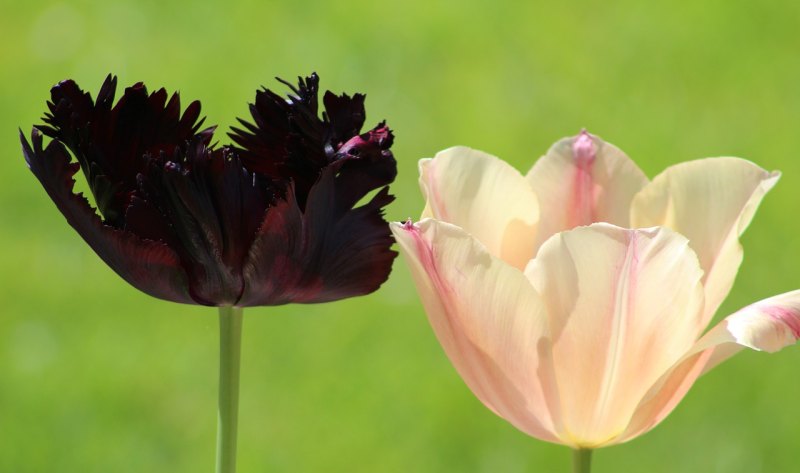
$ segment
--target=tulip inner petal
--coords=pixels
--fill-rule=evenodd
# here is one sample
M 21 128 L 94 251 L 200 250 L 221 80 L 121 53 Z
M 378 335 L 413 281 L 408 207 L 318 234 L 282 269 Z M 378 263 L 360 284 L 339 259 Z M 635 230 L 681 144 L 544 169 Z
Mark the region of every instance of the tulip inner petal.
M 559 415 L 564 425 L 564 443 L 592 448 L 612 443 L 624 430 L 634 410 L 651 385 L 691 347 L 702 329 L 699 322 L 703 301 L 700 267 L 685 238 L 664 228 L 630 230 L 603 223 L 599 223 L 555 235 L 543 245 L 537 256 L 526 269 L 526 274 L 542 297 L 546 307 L 553 344 L 553 360 L 562 409 Z
M 648 182 L 643 172 L 618 148 L 585 131 L 577 136 L 563 139 L 553 145 L 543 157 L 539 159 L 525 177 L 536 193 L 540 203 L 541 215 L 536 241 L 536 248 L 557 232 L 597 222 L 606 222 L 625 227 L 629 226 L 629 209 L 631 200 Z

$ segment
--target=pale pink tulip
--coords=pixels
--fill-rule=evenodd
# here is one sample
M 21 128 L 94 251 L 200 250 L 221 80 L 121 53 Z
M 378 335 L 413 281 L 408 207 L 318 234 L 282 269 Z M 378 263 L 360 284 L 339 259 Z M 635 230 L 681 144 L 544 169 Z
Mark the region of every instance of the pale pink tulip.
M 780 176 L 739 158 L 711 158 L 674 165 L 651 181 L 621 150 L 584 131 L 576 137 L 560 140 L 524 176 L 500 159 L 465 147 L 450 148 L 420 162 L 421 184 L 427 203 L 420 222 L 391 225 L 410 269 L 431 324 L 448 357 L 474 394 L 491 410 L 530 436 L 582 450 L 623 443 L 650 430 L 669 414 L 699 376 L 743 347 L 772 352 L 794 343 L 800 336 L 800 291 L 789 292 L 745 307 L 702 334 L 732 285 L 743 255 L 738 239 L 751 220 L 759 202 Z

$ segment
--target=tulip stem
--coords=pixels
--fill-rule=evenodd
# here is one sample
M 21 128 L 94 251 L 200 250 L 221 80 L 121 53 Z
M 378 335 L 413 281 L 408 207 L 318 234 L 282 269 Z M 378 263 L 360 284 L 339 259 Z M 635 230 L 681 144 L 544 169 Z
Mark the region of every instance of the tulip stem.
M 241 340 L 243 313 L 242 308 L 229 306 L 219 307 L 220 335 L 219 392 L 216 473 L 235 473 L 236 467 L 237 435 Z
M 574 449 L 572 459 L 573 457 L 573 473 L 590 473 L 591 469 L 591 456 L 593 450 L 589 449 Z

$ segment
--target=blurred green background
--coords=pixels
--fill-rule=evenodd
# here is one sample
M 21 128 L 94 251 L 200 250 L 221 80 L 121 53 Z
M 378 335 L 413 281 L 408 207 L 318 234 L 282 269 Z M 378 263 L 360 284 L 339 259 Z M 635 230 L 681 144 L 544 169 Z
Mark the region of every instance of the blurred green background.
M 162 302 L 136 292 L 102 263 L 67 224 L 25 166 L 17 137 L 18 126 L 28 133 L 43 113 L 51 84 L 70 77 L 95 94 L 107 72 L 118 74 L 121 87 L 143 80 L 149 87 L 180 91 L 185 102 L 201 98 L 208 121 L 226 132 L 236 116 L 244 116 L 258 86 L 282 87 L 271 78 L 319 72 L 323 89 L 367 93 L 368 126 L 385 117 L 395 131 L 400 173 L 388 218 L 417 217 L 423 205 L 416 183 L 418 159 L 459 143 L 500 155 L 524 171 L 556 140 L 585 127 L 626 150 L 651 177 L 670 164 L 705 156 L 738 155 L 785 173 L 744 237 L 745 260 L 734 289 L 718 317 L 756 300 L 800 286 L 800 152 L 800 3 L 735 1 L 609 2 L 422 1 L 276 2 L 108 1 L 0 2 L 0 180 L 0 472 L 200 472 L 213 470 L 216 414 L 217 311 Z M 391 280 L 376 294 L 335 304 L 251 309 L 245 312 L 239 468 L 241 472 L 533 472 L 568 471 L 569 450 L 528 438 L 485 409 L 459 380 L 430 331 L 404 263 L 398 259 Z M 701 379 L 674 413 L 658 429 L 632 442 L 595 453 L 596 472 L 795 472 L 800 431 L 800 348 L 771 355 L 746 351 Z

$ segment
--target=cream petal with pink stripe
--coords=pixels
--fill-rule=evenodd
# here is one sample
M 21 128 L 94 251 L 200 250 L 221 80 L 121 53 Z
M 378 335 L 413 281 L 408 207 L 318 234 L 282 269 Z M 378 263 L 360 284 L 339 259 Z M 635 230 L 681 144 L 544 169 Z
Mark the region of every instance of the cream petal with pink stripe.
M 602 223 L 557 234 L 545 243 L 525 272 L 544 300 L 552 338 L 554 371 L 561 401 L 560 419 L 564 426 L 563 443 L 584 448 L 593 448 L 613 443 L 625 429 L 636 407 L 655 381 L 692 346 L 704 327 L 700 323 L 703 303 L 702 274 L 695 255 L 684 237 L 665 228 L 630 230 Z
M 543 157 L 539 159 L 525 177 L 539 198 L 540 210 L 540 220 L 536 242 L 536 248 L 555 233 L 595 222 L 605 222 L 624 227 L 629 227 L 629 211 L 632 198 L 649 182 L 643 172 L 620 149 L 583 130 L 578 136 L 563 139 L 554 144 Z
M 490 254 L 484 246 L 461 228 L 431 219 L 426 219 L 416 224 L 392 223 L 391 227 L 409 268 L 433 329 L 446 354 L 471 390 L 486 406 L 521 430 L 540 439 L 557 442 L 548 405 L 555 401 L 549 357 L 546 318 L 540 298 L 524 275 L 518 270 Z
M 539 217 L 539 208 L 536 195 L 520 172 L 500 159 L 482 152 L 464 147 L 455 147 L 440 152 L 432 159 L 420 160 L 420 185 L 426 200 L 426 206 L 421 218 L 430 217 L 457 225 L 483 243 L 491 254 L 522 270 L 532 257 L 536 224 Z

